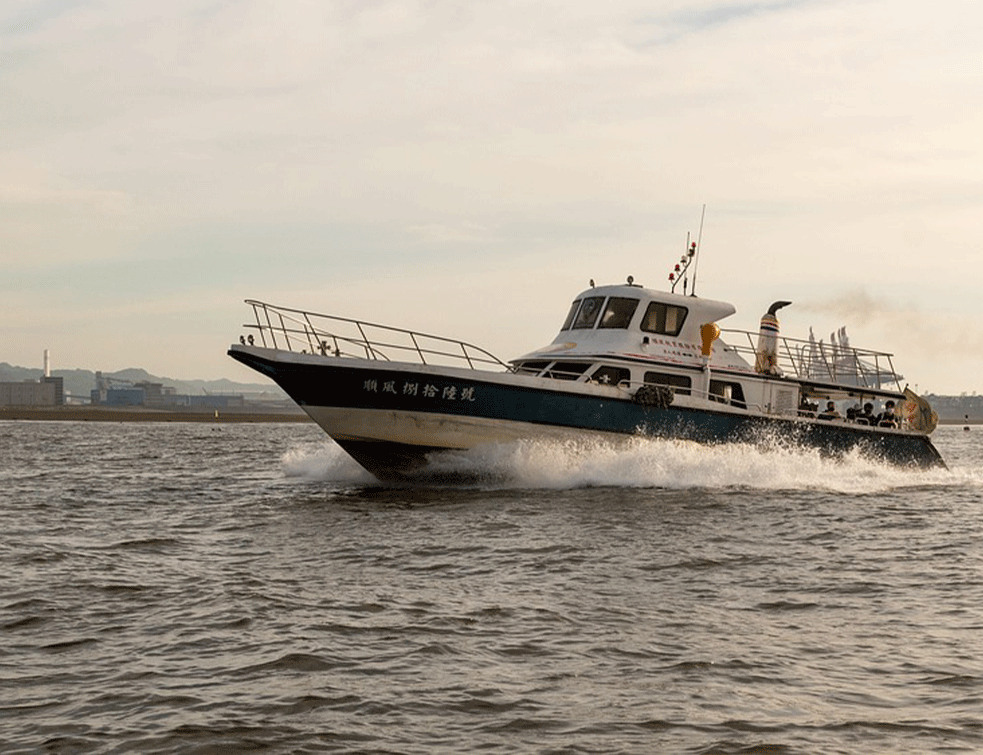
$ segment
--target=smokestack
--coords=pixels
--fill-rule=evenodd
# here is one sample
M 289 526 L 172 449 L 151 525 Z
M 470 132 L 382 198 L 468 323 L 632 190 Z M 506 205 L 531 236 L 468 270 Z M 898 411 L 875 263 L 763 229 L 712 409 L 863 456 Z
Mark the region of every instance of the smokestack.
M 762 374 L 781 376 L 782 372 L 778 365 L 778 349 L 779 323 L 776 313 L 780 309 L 792 303 L 787 301 L 778 301 L 773 303 L 766 314 L 761 317 L 756 357 L 755 371 Z
M 45 349 L 43 354 L 44 370 L 44 378 L 51 378 L 50 361 L 50 353 L 48 349 Z

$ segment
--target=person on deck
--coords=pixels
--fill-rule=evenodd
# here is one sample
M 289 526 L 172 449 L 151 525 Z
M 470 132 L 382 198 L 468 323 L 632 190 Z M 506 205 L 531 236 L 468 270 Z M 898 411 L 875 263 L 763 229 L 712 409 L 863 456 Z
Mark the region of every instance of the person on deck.
M 873 404 L 868 402 L 864 404 L 862 413 L 858 415 L 857 419 L 861 424 L 875 425 L 877 421 L 877 417 L 873 413 Z
M 817 404 L 810 403 L 806 397 L 802 397 L 798 410 L 799 416 L 808 417 L 815 417 L 815 413 L 818 408 Z
M 886 402 L 884 412 L 879 415 L 877 421 L 877 425 L 883 427 L 897 427 L 897 419 L 895 415 L 894 408 L 895 404 L 893 400 L 889 400 Z
M 818 419 L 825 420 L 830 420 L 839 419 L 841 416 L 837 410 L 834 402 L 831 400 L 827 402 L 825 411 L 817 417 Z

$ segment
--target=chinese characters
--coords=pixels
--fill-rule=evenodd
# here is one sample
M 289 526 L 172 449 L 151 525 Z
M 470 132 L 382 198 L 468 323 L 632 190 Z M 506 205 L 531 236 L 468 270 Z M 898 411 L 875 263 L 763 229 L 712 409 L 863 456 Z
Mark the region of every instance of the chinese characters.
M 395 380 L 380 380 L 376 378 L 366 378 L 363 383 L 363 391 L 378 394 L 389 394 L 395 396 L 420 397 L 445 401 L 472 402 L 476 400 L 476 387 L 471 385 L 447 384 L 438 385 L 434 383 L 408 380 L 401 381 Z

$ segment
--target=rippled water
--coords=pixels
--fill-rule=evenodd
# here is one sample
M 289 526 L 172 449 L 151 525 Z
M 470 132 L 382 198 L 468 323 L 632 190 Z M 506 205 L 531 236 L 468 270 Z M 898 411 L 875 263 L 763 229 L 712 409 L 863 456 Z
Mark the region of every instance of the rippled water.
M 467 486 L 380 487 L 310 425 L 97 424 L 0 422 L 0 751 L 7 753 L 892 753 L 983 752 L 983 428 L 941 427 L 935 438 L 951 469 L 906 473 L 854 457 L 835 464 L 802 450 L 707 449 L 650 440 L 619 449 L 592 446 L 515 446 L 445 459 L 446 468 L 482 472 L 481 482 Z

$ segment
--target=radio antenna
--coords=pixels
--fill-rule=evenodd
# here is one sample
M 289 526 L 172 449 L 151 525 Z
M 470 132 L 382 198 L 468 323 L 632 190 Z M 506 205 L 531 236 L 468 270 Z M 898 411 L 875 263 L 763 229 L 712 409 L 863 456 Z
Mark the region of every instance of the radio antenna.
M 705 202 L 702 208 L 701 218 L 696 246 L 696 251 L 693 268 L 693 280 L 691 292 L 691 296 L 696 296 L 696 287 L 698 268 L 699 251 L 700 251 L 706 210 L 706 206 Z
M 681 257 L 679 263 L 674 265 L 673 271 L 669 273 L 668 279 L 671 283 L 671 291 L 674 292 L 677 284 L 682 280 L 684 296 L 687 288 L 689 270 L 695 260 L 696 250 L 697 246 L 696 242 L 690 242 L 690 233 L 687 231 L 685 252 Z

